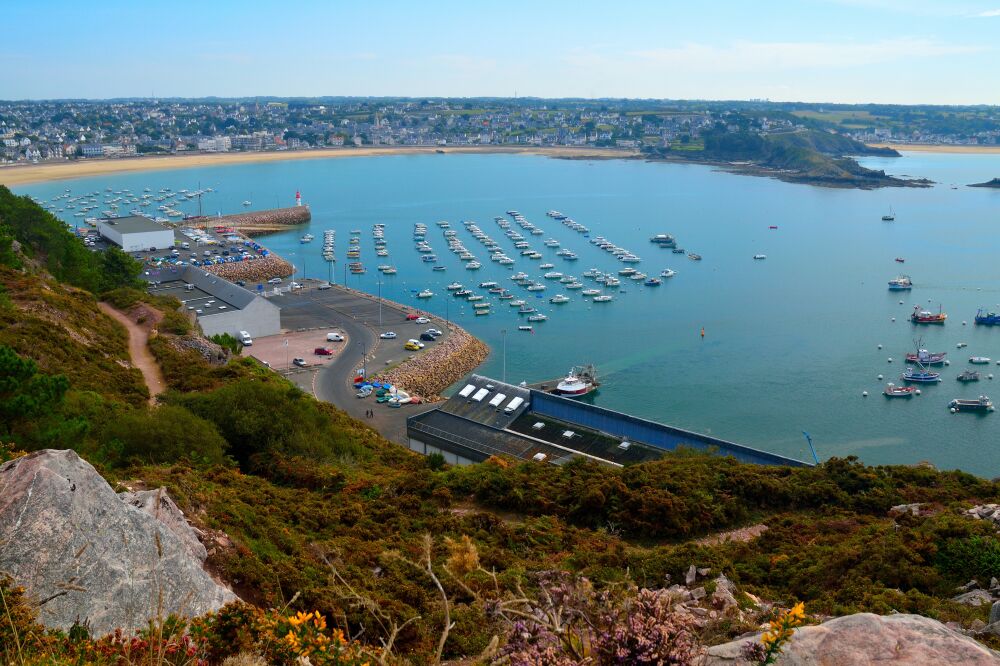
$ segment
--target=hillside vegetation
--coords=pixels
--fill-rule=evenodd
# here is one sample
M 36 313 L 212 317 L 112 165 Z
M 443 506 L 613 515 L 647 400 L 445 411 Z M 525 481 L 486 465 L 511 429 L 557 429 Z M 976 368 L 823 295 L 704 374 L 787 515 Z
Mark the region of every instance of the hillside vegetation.
M 648 149 L 647 155 L 655 158 L 747 164 L 732 167 L 741 172 L 759 175 L 771 175 L 787 181 L 842 187 L 922 186 L 924 182 L 904 180 L 886 175 L 884 171 L 868 169 L 859 165 L 852 155 L 878 155 L 899 156 L 895 150 L 884 148 L 874 148 L 839 134 L 818 130 L 810 130 L 782 133 L 760 134 L 748 131 L 730 132 L 723 130 L 714 130 L 704 133 L 704 146 L 702 150 L 689 150 L 684 146 Z
M 0 336 L 0 442 L 0 460 L 42 447 L 74 448 L 110 478 L 133 487 L 164 487 L 205 535 L 209 566 L 251 606 L 235 606 L 190 625 L 175 623 L 142 641 L 187 640 L 192 654 L 216 664 L 238 651 L 263 651 L 273 663 L 295 663 L 287 633 L 300 648 L 329 627 L 342 631 L 344 660 L 313 663 L 363 663 L 363 654 L 380 654 L 385 663 L 424 663 L 479 654 L 492 645 L 510 655 L 527 636 L 504 609 L 528 607 L 554 595 L 584 605 L 610 624 L 621 620 L 617 614 L 684 577 L 692 564 L 726 576 L 739 587 L 740 612 L 695 627 L 647 603 L 670 645 L 729 640 L 769 618 L 746 593 L 787 608 L 802 600 L 811 614 L 914 612 L 963 624 L 986 619 L 988 609 L 953 602 L 956 585 L 1000 575 L 1000 542 L 988 521 L 973 521 L 961 513 L 974 504 L 1000 501 L 1000 485 L 971 475 L 919 466 L 868 467 L 853 459 L 828 461 L 814 468 L 761 467 L 682 450 L 661 460 L 617 469 L 580 459 L 560 467 L 498 458 L 459 469 L 399 447 L 331 405 L 321 403 L 247 358 L 214 364 L 180 342 L 200 339 L 187 323 L 170 321 L 171 305 L 128 290 L 109 295 L 124 307 L 162 307 L 157 356 L 175 364 L 165 371 L 171 388 L 155 408 L 145 406 L 141 379 L 118 364 L 125 354 L 122 333 L 98 311 L 94 295 L 55 280 L 15 250 L 0 271 L 4 290 Z M 34 625 L 32 605 L 10 581 L 0 581 L 10 619 L 0 633 L 8 659 L 15 644 L 29 657 L 16 663 L 130 663 L 113 659 L 122 646 L 57 636 Z M 749 525 L 767 526 L 752 540 L 721 541 L 702 538 Z M 556 643 L 546 657 L 524 663 L 572 663 L 569 646 Z M 891 506 L 921 502 L 921 511 L 890 514 Z M 19 208 L 14 207 L 0 222 L 17 229 Z M 49 337 L 34 343 L 28 336 L 44 329 Z M 104 270 L 94 280 L 105 286 L 113 283 Z M 43 242 L 33 256 L 50 257 Z M 454 625 L 442 640 L 446 617 Z M 595 637 L 588 650 L 604 649 Z

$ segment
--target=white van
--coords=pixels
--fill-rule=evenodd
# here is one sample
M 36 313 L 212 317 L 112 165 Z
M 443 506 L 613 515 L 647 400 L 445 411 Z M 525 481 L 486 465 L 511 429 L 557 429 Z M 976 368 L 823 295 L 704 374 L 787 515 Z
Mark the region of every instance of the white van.
M 249 333 L 245 331 L 240 331 L 239 334 L 241 344 L 245 346 L 252 346 L 253 342 L 251 337 Z

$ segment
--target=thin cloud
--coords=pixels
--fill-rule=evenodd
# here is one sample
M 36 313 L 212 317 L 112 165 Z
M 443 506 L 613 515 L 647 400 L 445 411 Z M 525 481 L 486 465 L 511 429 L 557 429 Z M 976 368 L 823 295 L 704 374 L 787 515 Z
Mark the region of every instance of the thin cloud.
M 984 17 L 982 18 L 991 17 L 1000 17 L 1000 9 L 993 9 L 991 10 L 987 10 L 974 15 L 974 17 Z

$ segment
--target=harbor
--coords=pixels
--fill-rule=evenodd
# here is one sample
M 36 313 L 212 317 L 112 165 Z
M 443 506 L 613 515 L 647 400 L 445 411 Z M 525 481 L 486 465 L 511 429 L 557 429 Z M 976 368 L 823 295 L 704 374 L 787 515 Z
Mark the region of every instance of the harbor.
M 814 437 L 820 457 L 856 455 L 873 464 L 924 459 L 976 471 L 1000 462 L 976 443 L 1000 433 L 995 414 L 949 413 L 949 401 L 996 395 L 989 377 L 1000 354 L 995 314 L 999 311 L 991 230 L 990 190 L 941 187 L 887 191 L 823 190 L 715 172 L 706 167 L 617 161 L 557 160 L 513 155 L 430 155 L 403 159 L 324 160 L 270 164 L 257 176 L 217 169 L 200 172 L 205 210 L 240 213 L 246 200 L 288 205 L 297 189 L 310 205 L 312 221 L 262 237 L 267 248 L 295 269 L 279 286 L 284 290 L 306 278 L 333 283 L 453 322 L 492 350 L 476 372 L 513 383 L 549 384 L 580 364 L 593 363 L 602 384 L 588 399 L 603 407 L 810 461 L 803 429 Z M 960 155 L 919 154 L 891 160 L 866 157 L 865 166 L 923 174 L 942 183 L 986 181 L 982 163 Z M 21 190 L 48 201 L 68 187 L 74 191 L 196 189 L 184 171 L 124 176 L 114 182 L 59 183 Z M 883 399 L 886 383 L 902 386 L 903 359 L 919 336 L 930 353 L 950 351 L 951 366 L 931 366 L 942 378 L 908 399 Z M 948 314 L 945 324 L 914 324 L 909 318 L 917 304 L 923 312 Z M 640 260 L 629 264 L 594 242 L 600 237 Z M 325 259 L 325 231 L 335 231 L 333 262 Z M 417 249 L 416 224 L 422 224 L 429 253 Z M 182 199 L 175 208 L 194 215 L 198 200 Z M 917 241 L 930 233 L 944 239 L 932 250 Z M 735 188 L 731 201 L 708 195 L 720 187 Z M 910 289 L 889 290 L 889 280 L 907 277 Z M 979 381 L 956 380 L 969 367 L 979 369 Z M 965 365 L 971 356 L 994 358 L 990 366 Z M 959 222 L 945 223 L 957 205 L 967 211 Z M 584 233 L 547 214 L 564 215 L 588 231 Z M 399 337 L 398 350 L 429 327 Z M 856 239 L 850 252 L 837 250 L 847 236 Z M 647 277 L 637 281 L 619 273 L 630 268 Z M 403 189 L 386 191 L 386 181 L 405 183 Z M 947 457 L 931 441 L 948 441 Z M 698 204 L 680 192 L 702 193 Z M 895 221 L 880 221 L 892 205 Z M 959 342 L 969 347 L 956 357 Z

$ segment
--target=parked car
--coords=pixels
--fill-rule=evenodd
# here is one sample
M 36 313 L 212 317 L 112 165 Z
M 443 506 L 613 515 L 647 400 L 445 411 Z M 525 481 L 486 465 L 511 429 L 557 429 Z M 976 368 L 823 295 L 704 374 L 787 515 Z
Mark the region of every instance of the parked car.
M 420 335 L 420 340 L 431 342 L 435 341 L 436 339 L 437 338 L 429 333 L 425 332 Z
M 314 354 L 322 356 L 329 356 L 333 355 L 333 350 L 329 348 L 322 347 L 318 347 L 314 349 Z
M 318 287 L 319 290 L 326 290 L 331 288 L 331 284 L 328 282 L 327 282 L 320 284 Z
M 415 321 L 421 318 L 420 317 L 419 315 L 413 314 L 412 313 L 406 315 L 406 320 L 409 321 Z
M 326 339 L 328 341 L 333 341 L 337 342 L 344 341 L 345 338 L 341 333 L 332 332 L 327 334 Z
M 275 277 L 268 280 L 269 285 L 270 284 L 280 284 L 283 280 L 279 277 Z
M 419 317 L 413 321 L 418 324 L 425 324 L 430 323 L 430 320 L 426 317 Z
M 293 365 L 300 367 L 307 367 L 308 363 L 302 358 L 294 358 L 292 362 Z
M 380 338 L 385 339 L 395 339 L 397 336 L 396 332 L 388 331 L 381 334 L 380 333 Z
M 425 332 L 435 337 L 435 338 L 444 334 L 439 330 L 434 328 L 430 328 L 425 331 Z
M 409 339 L 405 344 L 403 348 L 409 351 L 417 351 L 423 348 L 425 345 L 417 340 L 413 339 Z

